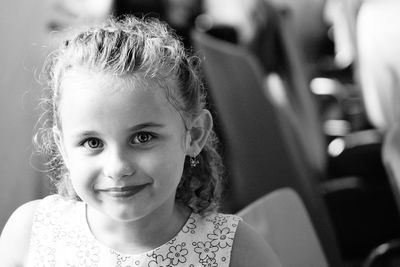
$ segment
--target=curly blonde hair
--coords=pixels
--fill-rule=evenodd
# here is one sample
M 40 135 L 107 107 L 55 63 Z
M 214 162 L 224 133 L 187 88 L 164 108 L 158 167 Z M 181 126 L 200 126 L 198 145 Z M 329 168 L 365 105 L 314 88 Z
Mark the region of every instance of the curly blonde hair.
M 206 104 L 205 97 L 205 92 L 199 72 L 199 59 L 185 51 L 182 43 L 173 31 L 164 23 L 156 19 L 141 19 L 131 16 L 126 16 L 122 18 L 109 17 L 103 24 L 89 28 L 76 34 L 64 42 L 60 48 L 50 55 L 45 65 L 44 71 L 47 83 L 41 103 L 42 112 L 41 127 L 35 135 L 35 142 L 38 146 L 40 152 L 48 157 L 47 162 L 50 177 L 57 189 L 58 193 L 66 197 L 80 200 L 73 188 L 68 177 L 68 171 L 64 163 L 55 141 L 53 131 L 59 128 L 59 112 L 60 84 L 66 71 L 71 68 L 78 66 L 119 76 L 136 76 L 157 81 L 166 91 L 167 98 L 181 115 L 185 122 L 197 117 Z M 222 162 L 217 150 L 216 134 L 212 132 L 204 148 L 198 156 L 199 164 L 195 167 L 190 167 L 189 158 L 185 159 L 183 174 L 177 189 L 176 200 L 190 207 L 194 212 L 203 213 L 214 211 L 218 208 L 222 190 Z M 177 88 L 169 88 L 166 84 L 166 79 L 174 79 L 178 84 Z

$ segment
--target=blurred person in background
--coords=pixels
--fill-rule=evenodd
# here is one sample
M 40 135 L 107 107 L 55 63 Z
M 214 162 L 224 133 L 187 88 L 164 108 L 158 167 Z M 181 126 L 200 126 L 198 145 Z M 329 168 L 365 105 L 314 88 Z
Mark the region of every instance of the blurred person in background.
M 359 78 L 367 114 L 372 124 L 378 129 L 384 133 L 396 122 L 398 122 L 400 117 L 400 53 L 397 51 L 400 46 L 400 30 L 399 26 L 400 20 L 399 14 L 400 10 L 400 1 L 394 0 L 383 0 L 381 1 L 365 1 L 361 7 L 359 12 L 357 24 L 357 42 L 359 61 Z

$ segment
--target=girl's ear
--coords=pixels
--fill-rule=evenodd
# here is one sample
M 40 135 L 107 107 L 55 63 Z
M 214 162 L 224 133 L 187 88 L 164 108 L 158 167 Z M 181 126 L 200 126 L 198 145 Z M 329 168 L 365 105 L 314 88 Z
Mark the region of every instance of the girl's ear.
M 65 165 L 68 169 L 67 155 L 65 151 L 65 150 L 62 139 L 62 135 L 59 129 L 55 127 L 53 127 L 53 137 L 64 162 Z
M 201 151 L 206 143 L 213 126 L 213 120 L 211 115 L 209 111 L 205 109 L 203 109 L 198 117 L 193 121 L 192 125 L 188 131 L 190 138 L 189 144 L 187 148 L 187 155 L 194 157 L 198 155 Z

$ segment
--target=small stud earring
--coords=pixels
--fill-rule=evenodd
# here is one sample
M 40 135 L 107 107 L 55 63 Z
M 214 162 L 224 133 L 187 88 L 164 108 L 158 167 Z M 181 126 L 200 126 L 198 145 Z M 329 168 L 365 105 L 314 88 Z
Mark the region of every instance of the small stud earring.
M 199 161 L 197 157 L 190 157 L 190 166 L 192 167 L 196 167 L 199 163 Z

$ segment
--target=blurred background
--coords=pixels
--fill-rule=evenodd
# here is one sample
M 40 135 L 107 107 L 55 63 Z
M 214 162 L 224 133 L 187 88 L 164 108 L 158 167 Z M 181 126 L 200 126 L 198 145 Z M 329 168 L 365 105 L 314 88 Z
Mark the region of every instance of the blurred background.
M 0 123 L 0 230 L 14 209 L 26 202 L 41 197 L 55 191 L 48 182 L 41 157 L 34 153 L 32 140 L 39 114 L 37 106 L 43 84 L 40 75 L 45 58 L 72 27 L 91 24 L 102 20 L 109 15 L 133 14 L 138 16 L 156 17 L 167 22 L 181 38 L 187 49 L 199 55 L 203 60 L 202 70 L 209 100 L 209 108 L 213 114 L 226 167 L 226 191 L 221 210 L 225 212 L 238 213 L 262 197 L 281 188 L 292 188 L 304 204 L 327 266 L 360 266 L 383 244 L 390 248 L 400 236 L 400 126 L 400 53 L 396 50 L 400 45 L 400 2 L 396 0 L 94 0 L 61 0 L 19 1 L 3 0 L 0 5 Z M 397 252 L 392 259 L 381 266 L 395 266 Z

